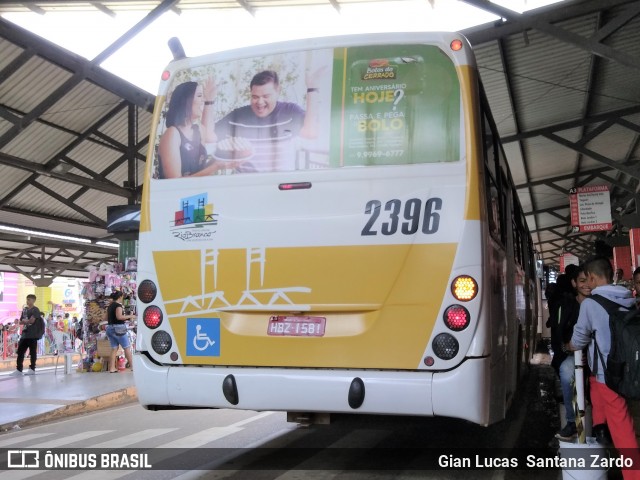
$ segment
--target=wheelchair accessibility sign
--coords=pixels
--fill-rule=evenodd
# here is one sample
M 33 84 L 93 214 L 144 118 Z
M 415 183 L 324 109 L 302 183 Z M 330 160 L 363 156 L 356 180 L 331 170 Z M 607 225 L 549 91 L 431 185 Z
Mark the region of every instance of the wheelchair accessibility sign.
M 187 318 L 187 346 L 186 350 L 187 356 L 220 356 L 220 318 Z

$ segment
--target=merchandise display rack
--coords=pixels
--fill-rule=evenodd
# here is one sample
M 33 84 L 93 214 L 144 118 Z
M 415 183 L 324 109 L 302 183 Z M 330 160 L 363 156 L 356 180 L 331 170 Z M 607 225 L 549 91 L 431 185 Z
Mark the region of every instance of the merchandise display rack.
M 85 283 L 82 292 L 84 304 L 83 338 L 86 355 L 82 363 L 82 370 L 87 371 L 103 371 L 107 369 L 108 359 L 111 349 L 105 330 L 107 323 L 107 307 L 111 303 L 110 296 L 115 290 L 123 291 L 124 297 L 123 305 L 125 315 L 136 314 L 137 308 L 137 294 L 136 271 L 125 271 L 120 263 L 113 266 L 103 264 L 99 267 L 90 269 L 89 281 Z M 128 321 L 128 327 L 132 348 L 135 344 L 136 321 Z M 119 347 L 118 356 L 124 352 Z

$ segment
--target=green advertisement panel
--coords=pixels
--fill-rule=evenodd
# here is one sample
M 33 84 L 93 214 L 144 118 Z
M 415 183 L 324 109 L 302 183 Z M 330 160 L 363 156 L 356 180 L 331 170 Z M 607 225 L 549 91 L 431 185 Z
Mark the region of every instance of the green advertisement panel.
M 460 88 L 454 65 L 437 47 L 422 45 L 393 45 L 335 49 L 334 58 L 332 97 L 331 146 L 331 165 L 335 167 L 410 164 L 455 161 L 460 160 Z

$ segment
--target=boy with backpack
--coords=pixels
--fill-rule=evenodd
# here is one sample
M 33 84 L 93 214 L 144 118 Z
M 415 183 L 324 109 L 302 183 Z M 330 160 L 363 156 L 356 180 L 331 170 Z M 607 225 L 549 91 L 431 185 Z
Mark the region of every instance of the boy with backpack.
M 614 445 L 618 449 L 633 449 L 622 453 L 633 452 L 634 461 L 638 461 L 637 455 L 638 447 L 632 418 L 629 412 L 625 398 L 612 390 L 605 384 L 605 370 L 607 365 L 602 362 L 609 355 L 611 348 L 611 336 L 609 322 L 609 314 L 601 302 L 615 302 L 623 311 L 635 308 L 635 301 L 627 287 L 612 285 L 613 270 L 608 258 L 597 257 L 586 262 L 584 269 L 588 283 L 592 290 L 592 297 L 586 299 L 581 303 L 578 319 L 570 342 L 564 347 L 569 351 L 581 350 L 588 345 L 588 361 L 592 372 L 590 383 L 594 432 L 607 424 L 611 433 Z M 636 465 L 633 470 L 623 469 L 624 480 L 640 479 L 640 471 Z M 605 299 L 593 299 L 596 295 Z M 596 353 L 595 342 L 600 354 Z
M 16 371 L 10 374 L 14 376 L 23 376 L 23 370 L 23 364 L 26 351 L 29 350 L 30 360 L 30 368 L 24 374 L 25 375 L 34 375 L 36 366 L 37 354 L 37 342 L 44 334 L 44 322 L 40 310 L 35 306 L 36 296 L 32 294 L 26 296 L 27 303 L 27 307 L 24 308 L 20 322 L 23 326 L 22 333 L 18 345 Z

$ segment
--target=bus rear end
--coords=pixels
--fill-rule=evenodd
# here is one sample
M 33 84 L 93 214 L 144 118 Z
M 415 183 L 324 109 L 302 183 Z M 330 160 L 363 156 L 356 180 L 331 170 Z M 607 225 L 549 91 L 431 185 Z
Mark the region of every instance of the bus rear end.
M 165 74 L 157 104 L 154 136 L 156 146 L 167 132 L 166 119 L 172 93 L 180 83 L 216 79 L 216 141 L 205 145 L 207 165 L 223 165 L 211 175 L 165 179 L 158 148 L 150 155 L 145 185 L 139 251 L 139 328 L 134 371 L 140 402 L 150 408 L 201 407 L 302 412 L 340 412 L 460 417 L 481 424 L 489 423 L 490 339 L 482 317 L 483 254 L 477 150 L 475 71 L 469 45 L 453 34 L 344 37 L 305 42 L 305 51 L 293 42 L 174 62 Z M 260 90 L 251 86 L 257 72 L 278 72 L 277 102 L 305 115 L 302 126 L 287 115 L 253 122 L 250 115 L 260 116 Z

